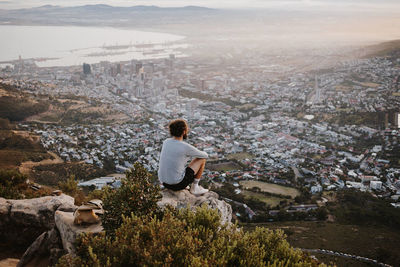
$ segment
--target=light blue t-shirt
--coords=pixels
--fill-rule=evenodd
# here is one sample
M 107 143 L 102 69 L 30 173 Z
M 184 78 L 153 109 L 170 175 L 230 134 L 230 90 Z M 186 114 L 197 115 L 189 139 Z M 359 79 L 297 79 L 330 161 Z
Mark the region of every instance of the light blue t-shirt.
M 208 158 L 208 154 L 199 150 L 193 146 L 183 141 L 180 141 L 173 138 L 167 138 L 163 143 L 162 149 L 161 151 L 159 164 L 158 177 L 161 183 L 174 184 L 181 182 L 184 177 L 185 173 L 186 165 L 189 159 L 194 158 Z

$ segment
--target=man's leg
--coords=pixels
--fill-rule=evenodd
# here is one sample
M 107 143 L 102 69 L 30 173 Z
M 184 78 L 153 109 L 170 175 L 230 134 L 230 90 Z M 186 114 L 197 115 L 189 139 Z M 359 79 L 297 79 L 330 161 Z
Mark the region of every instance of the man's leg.
M 188 166 L 189 167 L 193 170 L 195 174 L 194 177 L 195 178 L 192 184 L 190 191 L 192 194 L 199 195 L 203 194 L 208 192 L 208 189 L 205 189 L 199 185 L 199 183 L 202 173 L 203 173 L 206 161 L 205 159 L 197 158 L 193 160 L 192 161 Z
M 194 171 L 195 175 L 195 179 L 200 179 L 205 167 L 206 159 L 202 158 L 196 158 L 192 160 L 188 166 L 189 167 Z

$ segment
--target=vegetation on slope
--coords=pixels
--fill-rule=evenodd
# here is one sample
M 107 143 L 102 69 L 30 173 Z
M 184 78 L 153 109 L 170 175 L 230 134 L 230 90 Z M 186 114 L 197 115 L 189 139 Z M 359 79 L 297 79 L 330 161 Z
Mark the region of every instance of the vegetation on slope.
M 81 236 L 77 242 L 77 256 L 67 255 L 61 258 L 57 266 L 318 266 L 318 263 L 301 252 L 291 247 L 282 231 L 272 231 L 265 228 L 258 228 L 251 232 L 245 232 L 235 226 L 221 224 L 218 211 L 210 209 L 205 206 L 198 208 L 195 213 L 187 209 L 176 210 L 171 208 L 161 211 L 156 204 L 160 197 L 159 187 L 150 183 L 150 176 L 142 166 L 136 163 L 134 169 L 128 173 L 120 188 L 115 190 L 105 189 L 104 207 L 107 212 L 103 216 L 102 221 L 106 231 L 95 236 L 88 234 Z

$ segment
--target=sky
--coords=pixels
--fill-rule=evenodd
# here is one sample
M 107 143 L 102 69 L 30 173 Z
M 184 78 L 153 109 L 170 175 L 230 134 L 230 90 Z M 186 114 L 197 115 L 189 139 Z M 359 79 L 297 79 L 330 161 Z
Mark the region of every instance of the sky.
M 0 0 L 0 8 L 7 9 L 24 8 L 35 7 L 45 5 L 76 6 L 91 4 L 106 4 L 114 6 L 155 5 L 165 7 L 194 5 L 215 8 L 254 8 L 285 7 L 298 7 L 302 8 L 325 7 L 342 7 L 351 6 L 355 7 L 386 8 L 389 6 L 395 6 L 400 7 L 400 0 Z

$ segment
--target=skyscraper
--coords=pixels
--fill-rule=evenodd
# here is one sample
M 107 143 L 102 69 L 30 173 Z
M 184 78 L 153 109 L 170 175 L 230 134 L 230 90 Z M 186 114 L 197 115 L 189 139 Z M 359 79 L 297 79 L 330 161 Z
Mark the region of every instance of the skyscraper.
M 90 64 L 84 63 L 83 64 L 83 73 L 86 75 L 90 75 L 91 73 L 91 68 Z

